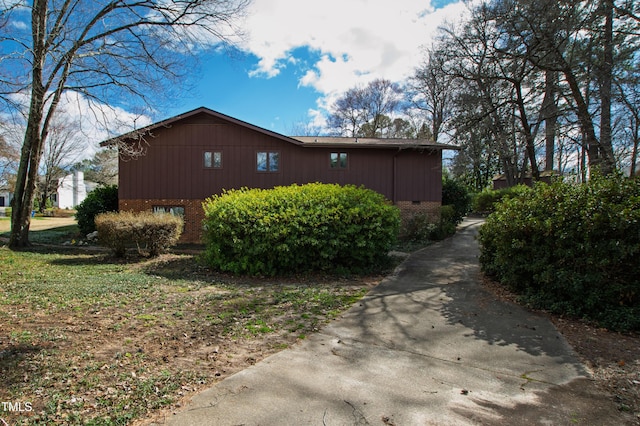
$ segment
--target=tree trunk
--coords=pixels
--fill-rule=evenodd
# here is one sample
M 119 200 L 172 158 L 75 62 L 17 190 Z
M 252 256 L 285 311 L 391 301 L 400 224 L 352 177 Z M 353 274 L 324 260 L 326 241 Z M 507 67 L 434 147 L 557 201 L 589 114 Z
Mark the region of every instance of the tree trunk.
M 15 189 L 12 209 L 11 228 L 9 247 L 13 249 L 29 246 L 29 232 L 31 213 L 33 205 L 37 180 L 39 163 L 43 148 L 43 140 L 40 132 L 43 118 L 46 90 L 42 83 L 43 70 L 46 52 L 45 43 L 46 36 L 47 0 L 35 0 L 32 9 L 32 25 L 33 47 L 32 80 L 31 98 L 24 143 L 22 148 L 19 167 L 17 172 Z
M 595 168 L 599 168 L 602 164 L 601 147 L 600 142 L 596 136 L 591 114 L 588 109 L 588 106 L 580 90 L 578 82 L 575 75 L 571 69 L 567 67 L 562 71 L 570 88 L 572 96 L 576 104 L 577 108 L 576 112 L 582 132 L 583 142 L 588 158 L 589 166 Z
M 637 116 L 630 118 L 630 126 L 633 136 L 633 146 L 631 158 L 630 173 L 630 177 L 634 177 L 636 174 L 636 166 L 637 162 L 638 150 L 640 143 L 640 121 Z
M 517 104 L 521 123 L 525 139 L 525 144 L 526 154 L 525 158 L 528 157 L 531 166 L 532 178 L 538 182 L 540 175 L 536 159 L 535 146 L 534 138 L 531 127 L 528 120 L 524 100 L 522 94 L 521 81 L 515 81 L 514 84 L 517 97 Z M 524 166 L 523 168 L 522 179 L 524 179 Z
M 545 171 L 553 171 L 555 147 L 555 142 L 558 113 L 558 108 L 555 99 L 555 92 L 557 77 L 557 73 L 553 71 L 545 71 L 545 94 L 542 106 L 542 111 L 545 124 Z M 561 164 L 561 158 L 558 163 Z M 559 172 L 563 169 L 559 168 Z
M 603 174 L 611 174 L 615 169 L 615 160 L 612 145 L 611 114 L 612 80 L 613 58 L 613 0 L 602 0 L 601 6 L 605 21 L 603 36 L 603 59 L 600 67 L 600 93 L 601 109 L 600 140 L 601 170 Z

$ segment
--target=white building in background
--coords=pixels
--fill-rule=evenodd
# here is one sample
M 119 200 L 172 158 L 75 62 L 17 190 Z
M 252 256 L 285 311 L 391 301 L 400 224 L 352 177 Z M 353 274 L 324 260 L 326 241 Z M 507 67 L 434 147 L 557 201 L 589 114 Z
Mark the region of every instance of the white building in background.
M 56 207 L 64 209 L 72 209 L 79 205 L 86 198 L 87 194 L 93 190 L 97 185 L 92 182 L 86 182 L 84 179 L 84 173 L 80 171 L 76 171 L 71 174 L 59 179 L 57 193 L 53 198 L 53 202 Z
M 0 208 L 9 207 L 12 197 L 12 193 L 4 189 L 0 188 Z

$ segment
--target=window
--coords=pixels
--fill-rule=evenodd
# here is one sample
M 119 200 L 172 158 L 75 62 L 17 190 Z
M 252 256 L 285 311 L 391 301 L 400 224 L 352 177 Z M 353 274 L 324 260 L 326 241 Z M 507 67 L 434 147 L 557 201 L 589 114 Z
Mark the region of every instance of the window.
M 257 152 L 256 162 L 257 166 L 257 171 L 262 172 L 279 172 L 279 152 L 272 151 L 270 152 Z
M 330 167 L 333 169 L 346 169 L 348 164 L 348 158 L 347 153 L 343 152 L 332 152 L 330 155 Z
M 204 168 L 222 168 L 222 152 L 217 152 L 206 151 L 204 154 Z
M 184 217 L 184 206 L 153 206 L 153 213 L 167 213 L 178 216 L 183 217 Z

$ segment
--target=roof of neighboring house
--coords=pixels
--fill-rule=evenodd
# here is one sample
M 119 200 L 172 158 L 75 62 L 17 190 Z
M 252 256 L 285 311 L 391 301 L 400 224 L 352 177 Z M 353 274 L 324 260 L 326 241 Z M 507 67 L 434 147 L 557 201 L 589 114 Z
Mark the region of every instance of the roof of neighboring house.
M 170 127 L 175 123 L 185 119 L 202 113 L 207 114 L 276 138 L 302 147 L 325 147 L 374 148 L 425 149 L 447 149 L 458 150 L 459 148 L 451 145 L 441 144 L 425 139 L 399 139 L 331 137 L 304 137 L 300 136 L 290 137 L 274 132 L 204 107 L 200 107 L 191 111 L 172 117 L 150 125 L 107 140 L 100 143 L 100 146 L 110 146 L 126 140 L 138 140 L 157 129 Z

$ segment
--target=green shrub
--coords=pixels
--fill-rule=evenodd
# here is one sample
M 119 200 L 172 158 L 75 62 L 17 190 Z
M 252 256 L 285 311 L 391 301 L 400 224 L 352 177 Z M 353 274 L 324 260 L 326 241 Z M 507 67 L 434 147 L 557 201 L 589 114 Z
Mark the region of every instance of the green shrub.
M 136 213 L 128 212 L 112 213 L 102 213 L 96 216 L 95 222 L 98 233 L 98 241 L 103 245 L 111 249 L 116 256 L 120 257 L 124 256 L 127 246 L 135 245 L 140 253 L 145 252 L 152 256 L 158 255 L 177 243 L 183 229 L 183 221 L 180 217 L 169 214 L 160 214 L 148 212 Z
M 640 329 L 640 263 L 637 259 L 640 254 L 640 181 L 616 176 L 608 178 L 595 177 L 587 184 L 579 185 L 557 182 L 550 186 L 543 184 L 499 204 L 480 231 L 479 238 L 482 247 L 480 260 L 484 271 L 523 296 L 528 303 L 554 312 L 591 319 L 606 327 L 622 330 Z
M 108 212 L 114 212 L 118 210 L 118 190 L 116 185 L 98 187 L 89 193 L 85 199 L 81 204 L 77 206 L 75 216 L 81 233 L 84 235 L 96 231 L 95 218 L 98 214 Z
M 456 210 L 454 206 L 450 205 L 440 207 L 440 218 L 437 222 L 430 216 L 423 213 L 419 213 L 412 216 L 404 222 L 400 236 L 402 241 L 414 243 L 422 243 L 442 240 L 454 234 L 458 223 Z
M 7 217 L 11 217 L 12 213 L 12 207 L 6 207 L 5 210 L 5 216 Z
M 471 209 L 472 198 L 466 186 L 461 181 L 445 177 L 442 184 L 442 206 L 453 206 L 453 214 L 447 219 L 455 225 L 459 224 Z
M 256 275 L 270 275 L 313 270 L 345 272 L 356 272 L 370 269 L 387 259 L 388 252 L 396 238 L 400 222 L 399 211 L 379 194 L 364 188 L 315 183 L 299 186 L 277 187 L 269 190 L 249 189 L 231 190 L 207 199 L 203 204 L 205 215 L 203 237 L 206 243 L 205 261 L 214 268 L 235 273 L 246 273 Z
M 434 241 L 434 235 L 437 231 L 438 225 L 428 214 L 420 213 L 412 216 L 403 223 L 401 234 L 401 239 L 405 241 L 419 242 Z
M 530 187 L 523 185 L 517 185 L 512 187 L 496 190 L 487 188 L 474 196 L 472 202 L 472 210 L 477 213 L 488 214 L 494 211 L 496 205 L 504 199 L 508 199 L 519 196 L 531 190 Z

